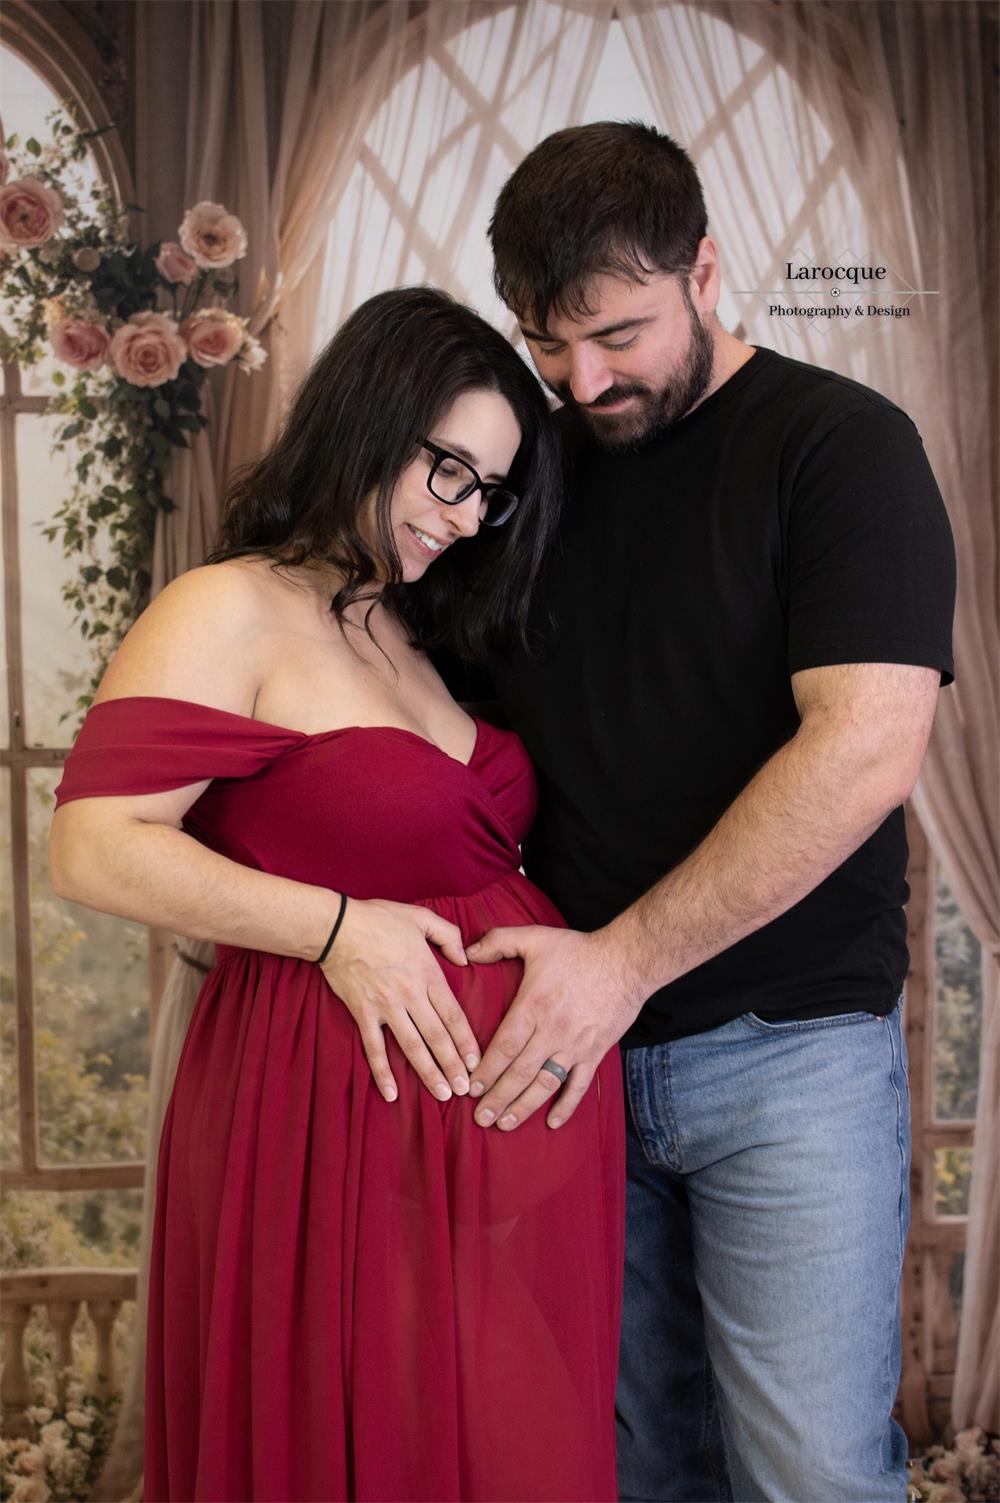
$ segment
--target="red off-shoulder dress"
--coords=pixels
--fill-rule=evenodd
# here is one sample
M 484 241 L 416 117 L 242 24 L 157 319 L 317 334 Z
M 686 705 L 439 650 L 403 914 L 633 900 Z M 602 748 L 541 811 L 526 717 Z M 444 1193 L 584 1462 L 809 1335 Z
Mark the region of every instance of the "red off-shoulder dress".
M 314 963 L 220 944 L 187 1032 L 160 1140 L 148 1313 L 144 1500 L 390 1501 L 615 1499 L 614 1408 L 623 1256 L 623 1100 L 618 1050 L 609 1051 L 575 1116 L 559 1130 L 547 1128 L 543 1108 L 510 1134 L 475 1125 L 470 1097 L 436 1101 L 385 1030 L 400 1099 L 388 1104 L 375 1087 L 354 1021 Z M 150 792 L 213 779 L 183 820 L 185 832 L 236 862 L 309 884 L 426 906 L 458 925 L 467 944 L 493 925 L 562 924 L 552 904 L 519 872 L 519 847 L 534 812 L 536 792 L 529 758 L 517 737 L 481 721 L 467 766 L 411 731 L 360 726 L 308 735 L 183 700 L 143 696 L 104 701 L 91 709 L 67 762 L 56 800 Z M 518 989 L 520 962 L 458 968 L 439 960 L 483 1048 Z

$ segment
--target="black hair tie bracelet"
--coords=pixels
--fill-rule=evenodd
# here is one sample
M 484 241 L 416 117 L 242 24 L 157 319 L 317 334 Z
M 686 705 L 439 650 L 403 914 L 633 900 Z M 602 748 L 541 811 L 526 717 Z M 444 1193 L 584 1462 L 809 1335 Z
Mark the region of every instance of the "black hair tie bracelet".
M 316 962 L 321 965 L 326 959 L 333 945 L 343 920 L 347 904 L 347 893 L 341 893 L 339 913 L 330 934 Z

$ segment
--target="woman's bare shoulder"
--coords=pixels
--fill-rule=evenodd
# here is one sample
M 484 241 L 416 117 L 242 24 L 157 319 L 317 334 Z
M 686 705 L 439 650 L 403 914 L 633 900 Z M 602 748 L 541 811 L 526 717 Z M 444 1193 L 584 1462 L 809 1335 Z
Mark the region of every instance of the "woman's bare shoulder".
M 243 560 L 231 560 L 187 570 L 161 590 L 125 636 L 107 670 L 94 701 L 129 695 L 158 695 L 190 699 L 250 714 L 260 679 L 260 644 L 268 626 L 273 594 L 261 577 L 261 571 L 248 566 Z

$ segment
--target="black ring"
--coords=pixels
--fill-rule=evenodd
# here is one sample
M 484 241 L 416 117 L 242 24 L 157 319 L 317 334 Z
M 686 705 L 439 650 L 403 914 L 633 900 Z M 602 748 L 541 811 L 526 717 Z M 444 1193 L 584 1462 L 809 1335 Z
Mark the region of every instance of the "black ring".
M 547 1070 L 554 1075 L 561 1083 L 565 1083 L 568 1077 L 568 1071 L 563 1067 L 553 1060 L 549 1059 L 544 1062 L 540 1069 Z

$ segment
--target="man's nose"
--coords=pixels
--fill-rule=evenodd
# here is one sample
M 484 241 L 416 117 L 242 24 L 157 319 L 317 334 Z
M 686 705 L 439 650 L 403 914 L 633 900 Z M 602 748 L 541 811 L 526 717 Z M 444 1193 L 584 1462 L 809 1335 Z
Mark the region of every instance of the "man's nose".
M 614 383 L 614 375 L 608 369 L 600 350 L 592 346 L 582 344 L 570 348 L 568 380 L 573 397 L 579 404 L 586 405 L 591 403 Z

